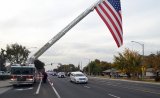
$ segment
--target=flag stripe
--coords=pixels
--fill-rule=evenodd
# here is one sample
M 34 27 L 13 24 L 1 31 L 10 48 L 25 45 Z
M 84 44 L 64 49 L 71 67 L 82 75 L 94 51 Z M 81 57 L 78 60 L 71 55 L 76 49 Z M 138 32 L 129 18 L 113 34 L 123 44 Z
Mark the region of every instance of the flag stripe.
M 113 7 L 109 2 L 103 1 L 103 3 L 111 12 L 114 16 L 115 17 L 116 17 L 120 24 L 122 24 L 122 20 L 121 15 L 116 12 Z
M 108 9 L 112 14 L 118 23 L 121 29 L 122 29 L 122 19 L 120 13 L 117 13 L 114 9 L 110 3 L 103 1 L 103 3 Z
M 111 13 L 113 12 L 109 10 L 106 6 L 107 5 L 102 4 L 104 10 L 102 10 L 106 12 L 105 13 L 109 15 L 112 19 L 118 28 L 119 31 L 122 32 L 121 27 L 122 29 L 122 27 L 117 17 L 115 17 L 115 14 Z
M 105 6 L 102 4 L 103 5 L 99 5 L 99 6 L 105 15 L 107 18 L 108 16 L 108 18 L 112 24 L 116 31 L 120 39 L 120 40 L 122 44 L 122 36 L 120 32 L 122 32 L 118 24 L 112 14 L 109 13 L 111 12 L 107 9 L 104 9 Z
M 123 33 L 122 24 L 121 9 L 120 4 L 120 0 L 102 0 L 102 2 L 95 7 L 95 8 L 97 12 L 104 22 L 108 28 L 112 35 L 118 47 L 120 47 L 123 43 Z
M 116 41 L 118 47 L 120 47 L 120 44 L 116 36 L 116 34 L 114 34 L 114 32 L 111 26 L 108 21 L 104 18 L 102 14 L 104 13 L 101 13 L 101 11 L 99 7 L 96 7 L 96 10 L 99 15 L 105 23 L 112 34 L 112 36 L 113 36 L 115 41 Z
M 109 29 L 112 34 L 112 36 L 116 36 L 114 37 L 116 42 L 118 47 L 121 45 L 121 41 L 113 25 L 109 19 L 105 14 L 100 8 L 99 6 L 98 9 L 102 16 L 106 21 L 105 23 L 109 24 L 106 26 L 109 26 L 111 28 Z M 116 41 L 116 40 L 117 40 L 118 41 Z

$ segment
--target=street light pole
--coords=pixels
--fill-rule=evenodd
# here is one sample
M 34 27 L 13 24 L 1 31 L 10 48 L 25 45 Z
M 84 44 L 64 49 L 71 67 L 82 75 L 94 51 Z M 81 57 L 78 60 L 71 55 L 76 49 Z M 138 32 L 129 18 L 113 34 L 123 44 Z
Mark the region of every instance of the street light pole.
M 136 41 L 130 41 L 136 43 L 142 46 L 142 58 L 144 61 L 144 44 L 141 43 Z M 144 70 L 142 70 L 142 80 L 144 77 Z
M 90 76 L 90 73 L 91 69 L 89 65 L 91 61 L 89 58 L 84 58 L 89 60 L 88 67 L 88 72 Z
M 142 46 L 142 54 L 144 58 L 144 44 L 141 43 L 136 41 L 130 41 L 136 43 Z

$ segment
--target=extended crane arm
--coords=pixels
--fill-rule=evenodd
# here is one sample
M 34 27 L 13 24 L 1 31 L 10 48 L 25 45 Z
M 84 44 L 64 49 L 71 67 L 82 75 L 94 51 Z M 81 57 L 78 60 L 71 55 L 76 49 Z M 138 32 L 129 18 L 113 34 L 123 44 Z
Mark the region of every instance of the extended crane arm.
M 34 63 L 32 62 L 39 57 L 48 49 L 56 42 L 63 36 L 73 27 L 79 22 L 86 16 L 91 12 L 92 12 L 97 5 L 103 1 L 104 0 L 100 0 L 87 9 L 77 17 L 63 29 L 49 41 L 41 48 L 30 58 L 30 62 Z

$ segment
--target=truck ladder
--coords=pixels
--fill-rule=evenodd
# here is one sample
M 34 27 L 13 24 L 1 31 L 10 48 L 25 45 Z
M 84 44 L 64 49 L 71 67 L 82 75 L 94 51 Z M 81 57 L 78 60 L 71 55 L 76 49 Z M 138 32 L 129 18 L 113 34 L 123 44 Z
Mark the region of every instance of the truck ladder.
M 37 57 L 39 57 L 47 50 L 56 42 L 63 36 L 73 27 L 85 17 L 91 12 L 93 11 L 95 7 L 103 1 L 104 0 L 100 0 L 95 3 L 90 7 L 83 12 L 70 23 L 56 35 L 50 40 L 41 48 L 32 56 L 29 58 L 29 63 L 33 63 L 34 61 L 35 60 L 39 58 Z

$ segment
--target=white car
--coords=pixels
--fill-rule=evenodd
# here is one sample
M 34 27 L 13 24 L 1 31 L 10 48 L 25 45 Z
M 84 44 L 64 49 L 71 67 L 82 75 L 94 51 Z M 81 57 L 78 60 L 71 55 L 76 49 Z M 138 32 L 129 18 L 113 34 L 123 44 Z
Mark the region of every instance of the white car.
M 88 78 L 81 72 L 71 72 L 70 76 L 70 80 L 71 82 L 80 83 L 87 83 L 88 82 Z
M 65 72 L 60 72 L 57 74 L 58 78 L 65 78 Z

